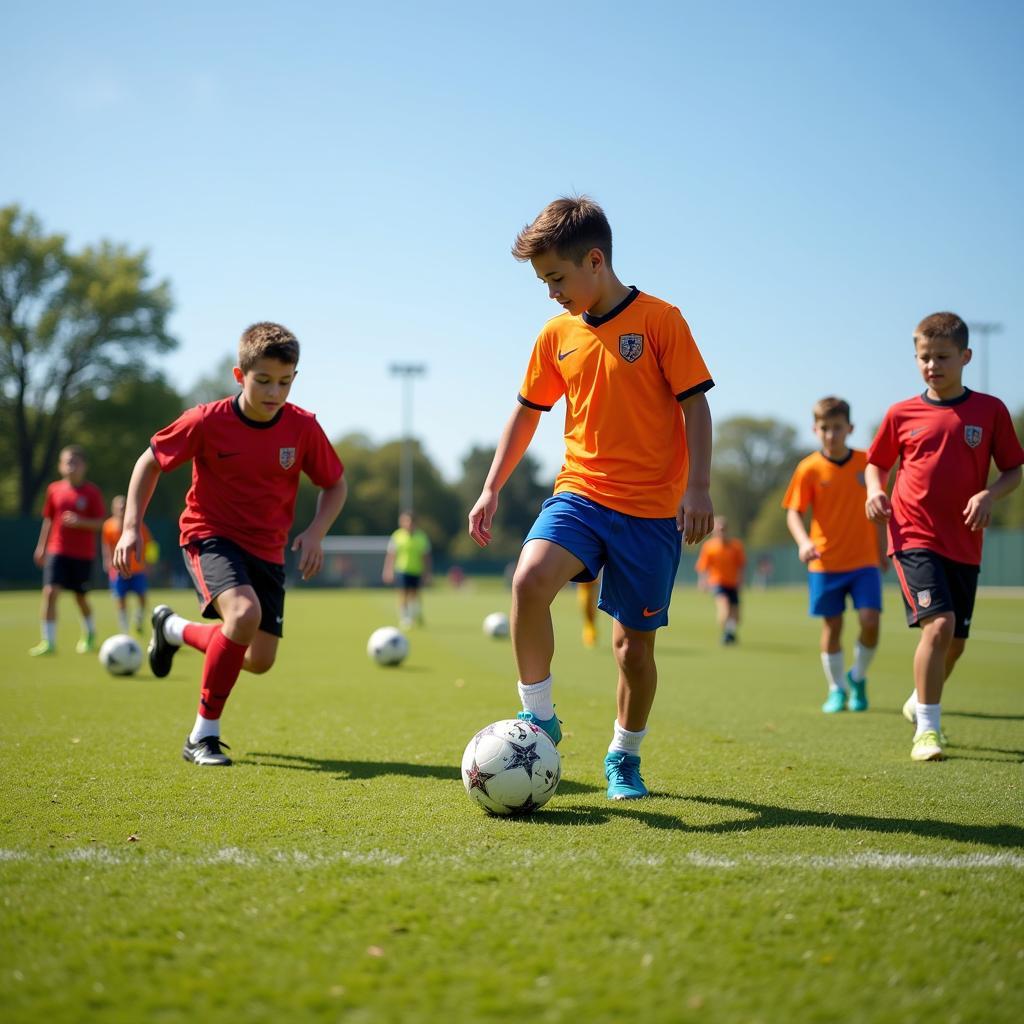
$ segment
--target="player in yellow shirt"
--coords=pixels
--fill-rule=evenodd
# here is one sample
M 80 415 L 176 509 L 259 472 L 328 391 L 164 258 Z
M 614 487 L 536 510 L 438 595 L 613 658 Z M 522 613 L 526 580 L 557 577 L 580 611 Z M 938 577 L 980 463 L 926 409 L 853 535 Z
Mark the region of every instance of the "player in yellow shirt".
M 524 720 L 546 731 L 557 744 L 562 737 L 552 698 L 551 664 L 555 649 L 550 604 L 566 582 L 594 580 L 603 568 L 599 607 L 613 617 L 612 641 L 618 668 L 617 713 L 605 766 L 609 799 L 635 799 L 649 795 L 640 773 L 640 743 L 645 735 L 658 680 L 654 652 L 656 630 L 665 624 L 680 554 L 680 532 L 693 544 L 710 532 L 713 514 L 709 493 L 711 418 L 705 394 L 714 384 L 679 309 L 620 281 L 612 267 L 612 233 L 601 207 L 584 196 L 551 202 L 518 236 L 512 250 L 517 259 L 528 262 L 563 312 L 545 325 L 535 343 L 514 412 L 505 427 L 481 493 L 469 515 L 469 533 L 481 547 L 489 542 L 500 491 L 530 444 L 541 414 L 565 397 L 565 457 L 554 488 L 527 537 L 513 579 L 511 626 Z
M 846 446 L 852 429 L 849 403 L 831 395 L 814 404 L 814 429 L 822 448 L 799 462 L 782 502 L 790 532 L 809 571 L 810 615 L 822 617 L 821 664 L 830 690 L 821 710 L 826 713 L 867 710 L 866 673 L 877 648 L 882 604 L 881 572 L 888 569 L 885 532 L 866 521 L 862 513 L 866 500 L 865 474 L 866 453 Z M 847 595 L 851 598 L 858 615 L 860 629 L 851 667 L 845 674 L 841 637 Z M 810 532 L 805 525 L 804 516 L 811 510 Z
M 420 596 L 421 586 L 429 584 L 431 573 L 431 545 L 426 532 L 416 526 L 415 517 L 413 511 L 404 511 L 399 518 L 399 528 L 393 532 L 389 540 L 382 573 L 382 580 L 389 586 L 397 581 L 399 588 L 399 616 L 402 629 L 408 629 L 414 624 L 423 625 L 422 606 Z

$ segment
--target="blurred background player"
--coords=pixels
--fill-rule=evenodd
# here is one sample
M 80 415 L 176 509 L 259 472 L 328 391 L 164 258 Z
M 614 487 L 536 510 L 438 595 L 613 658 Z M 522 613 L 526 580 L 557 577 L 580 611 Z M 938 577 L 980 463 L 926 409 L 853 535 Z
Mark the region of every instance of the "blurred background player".
M 408 629 L 414 624 L 422 625 L 424 621 L 420 593 L 422 586 L 429 585 L 431 573 L 431 547 L 428 535 L 417 525 L 413 511 L 404 511 L 399 518 L 399 527 L 392 534 L 388 543 L 382 574 L 383 582 L 388 585 L 396 583 L 399 589 L 399 621 L 403 629 Z
M 148 528 L 142 523 L 142 558 L 138 557 L 134 548 L 130 554 L 129 567 L 130 575 L 124 577 L 113 567 L 112 556 L 123 529 L 125 496 L 119 494 L 111 501 L 111 515 L 103 524 L 101 536 L 103 567 L 108 575 L 111 593 L 114 600 L 119 629 L 123 634 L 129 631 L 127 597 L 130 592 L 136 595 L 137 604 L 133 620 L 135 631 L 142 634 L 145 619 L 148 584 L 147 568 L 157 559 L 157 547 Z
M 928 315 L 914 330 L 915 358 L 927 388 L 923 394 L 892 405 L 868 451 L 866 516 L 875 522 L 888 522 L 889 546 L 907 610 L 907 624 L 921 631 L 913 662 L 914 689 L 902 711 L 916 726 L 911 756 L 914 761 L 943 760 L 948 742 L 941 728 L 941 699 L 945 683 L 964 649 L 971 625 L 985 529 L 991 522 L 992 503 L 1020 485 L 1024 452 L 1005 405 L 995 397 L 971 391 L 962 384 L 962 374 L 971 357 L 967 324 L 956 314 L 945 312 Z M 891 501 L 884 486 L 897 459 L 899 463 Z M 1000 474 L 988 484 L 991 462 Z
M 714 518 L 713 536 L 703 544 L 695 566 L 702 588 L 710 590 L 715 596 L 717 622 L 721 631 L 721 642 L 725 645 L 736 644 L 738 637 L 737 631 L 740 620 L 740 594 L 746 558 L 744 546 L 740 540 L 729 535 L 727 519 L 722 515 Z
M 864 519 L 866 453 L 846 446 L 852 427 L 848 402 L 830 395 L 813 406 L 813 428 L 822 448 L 803 459 L 796 467 L 782 502 L 788 529 L 798 547 L 800 560 L 807 565 L 811 616 L 822 617 L 821 662 L 829 688 L 822 712 L 867 711 L 866 673 L 877 648 L 882 601 L 881 572 L 887 570 L 885 531 Z M 847 595 L 857 612 L 860 628 L 852 665 L 846 672 L 841 639 Z M 806 528 L 804 516 L 811 511 L 810 533 Z
M 581 582 L 576 584 L 576 596 L 583 620 L 581 641 L 585 647 L 592 648 L 596 646 L 598 637 L 597 624 L 597 615 L 600 584 L 599 578 L 588 582 Z
M 300 474 L 305 473 L 320 490 L 312 522 L 291 542 L 303 580 L 316 575 L 323 563 L 322 539 L 344 505 L 347 489 L 341 462 L 314 415 L 287 402 L 299 357 L 299 342 L 284 326 L 262 321 L 243 331 L 233 376 L 242 389 L 238 395 L 192 408 L 155 435 L 135 465 L 128 490 L 122 535 L 113 552 L 113 564 L 122 575 L 130 574 L 130 552 L 141 547 L 143 517 L 161 473 L 192 460 L 192 483 L 180 521 L 182 554 L 197 593 L 204 618 L 222 620 L 214 624 L 190 622 L 163 605 L 153 610 L 149 665 L 157 678 L 168 676 L 175 653 L 183 643 L 204 652 L 200 700 L 196 721 L 184 744 L 183 759 L 201 766 L 231 765 L 220 738 L 220 716 L 242 669 L 261 675 L 272 667 L 283 630 L 285 599 L 284 551 L 291 528 Z
M 96 650 L 95 622 L 87 594 L 97 547 L 97 535 L 102 526 L 105 514 L 105 504 L 98 486 L 86 480 L 87 462 L 85 452 L 80 446 L 71 445 L 60 450 L 58 469 L 61 479 L 50 484 L 45 495 L 40 533 L 33 557 L 36 565 L 43 569 L 40 642 L 29 650 L 31 656 L 54 654 L 56 649 L 57 603 L 61 591 L 66 589 L 74 594 L 81 618 L 81 635 L 76 645 L 76 652 L 82 654 Z

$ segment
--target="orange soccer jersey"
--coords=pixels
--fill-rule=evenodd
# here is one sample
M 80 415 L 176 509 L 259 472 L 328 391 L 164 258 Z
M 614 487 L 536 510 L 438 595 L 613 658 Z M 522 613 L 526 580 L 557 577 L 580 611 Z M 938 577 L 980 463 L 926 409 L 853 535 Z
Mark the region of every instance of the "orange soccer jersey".
M 102 529 L 102 542 L 108 553 L 112 554 L 113 550 L 121 536 L 122 530 L 122 522 L 114 517 L 110 517 L 105 520 Z M 134 550 L 130 553 L 129 568 L 132 575 L 146 571 L 147 566 L 144 560 L 140 563 Z M 152 541 L 152 536 L 148 528 L 143 523 L 141 531 L 145 553 Z M 116 570 L 111 569 L 111 573 L 116 575 Z
M 744 544 L 738 539 L 730 539 L 725 542 L 715 536 L 703 544 L 695 567 L 697 572 L 706 574 L 709 585 L 736 588 L 740 586 L 746 561 Z
M 714 386 L 687 324 L 676 307 L 635 289 L 619 306 L 603 316 L 561 314 L 546 323 L 535 344 L 518 400 L 528 407 L 547 412 L 564 394 L 566 401 L 565 428 L 565 460 L 556 480 L 554 494 L 571 491 L 616 511 L 643 518 L 667 518 L 676 516 L 686 484 L 688 465 L 684 420 L 678 402 Z
M 879 546 L 876 528 L 865 516 L 866 493 L 865 478 L 866 452 L 850 449 L 846 458 L 838 463 L 819 452 L 809 455 L 798 464 L 782 502 L 782 507 L 803 514 L 810 508 L 813 514 L 808 534 L 822 556 L 807 564 L 810 571 L 844 572 L 879 565 Z

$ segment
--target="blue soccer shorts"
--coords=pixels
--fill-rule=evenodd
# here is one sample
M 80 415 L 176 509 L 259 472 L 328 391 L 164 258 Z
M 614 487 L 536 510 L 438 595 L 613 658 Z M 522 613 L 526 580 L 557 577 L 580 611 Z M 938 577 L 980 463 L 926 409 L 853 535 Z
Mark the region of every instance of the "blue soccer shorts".
M 127 578 L 118 575 L 112 576 L 110 582 L 110 588 L 114 596 L 119 599 L 124 599 L 128 593 L 136 593 L 140 598 L 145 597 L 148 587 L 148 582 L 145 573 L 137 573 Z
M 524 543 L 538 539 L 546 540 L 566 549 L 586 566 L 573 582 L 591 582 L 603 571 L 598 607 L 629 628 L 644 631 L 652 631 L 668 624 L 668 611 L 681 553 L 681 537 L 674 517 L 651 519 L 632 516 L 610 509 L 576 494 L 563 492 L 546 500 Z
M 847 594 L 851 597 L 855 609 L 882 609 L 882 581 L 880 569 L 875 565 L 845 572 L 809 572 L 808 579 L 810 603 L 809 612 L 811 616 L 828 617 L 841 616 L 845 611 Z

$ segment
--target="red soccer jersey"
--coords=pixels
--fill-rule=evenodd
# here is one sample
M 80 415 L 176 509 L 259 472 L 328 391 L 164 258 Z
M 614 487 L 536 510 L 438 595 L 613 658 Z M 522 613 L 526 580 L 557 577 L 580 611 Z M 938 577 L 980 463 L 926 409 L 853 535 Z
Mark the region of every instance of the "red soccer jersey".
M 151 439 L 151 449 L 164 472 L 193 459 L 192 483 L 180 521 L 181 544 L 212 536 L 225 537 L 259 558 L 279 564 L 284 562 L 284 549 L 292 522 L 300 470 L 322 489 L 335 485 L 343 473 L 343 466 L 314 415 L 287 402 L 271 421 L 259 422 L 243 416 L 236 396 L 189 409 Z
M 973 531 L 965 525 L 963 511 L 970 497 L 986 487 L 992 459 L 1001 472 L 1024 464 L 1024 453 L 1005 405 L 995 397 L 967 390 L 958 398 L 943 402 L 921 395 L 895 404 L 889 409 L 867 455 L 867 461 L 887 473 L 899 458 L 900 463 L 892 496 L 892 516 L 889 523 L 889 554 L 922 547 L 957 562 L 978 565 L 981 561 L 983 531 Z
M 104 519 L 106 509 L 101 492 L 95 484 L 87 481 L 75 486 L 65 480 L 59 480 L 49 485 L 46 493 L 42 515 L 52 521 L 46 544 L 46 552 L 82 559 L 94 559 L 97 549 L 97 531 L 89 530 L 64 524 L 62 520 L 64 512 L 73 512 L 86 519 Z

